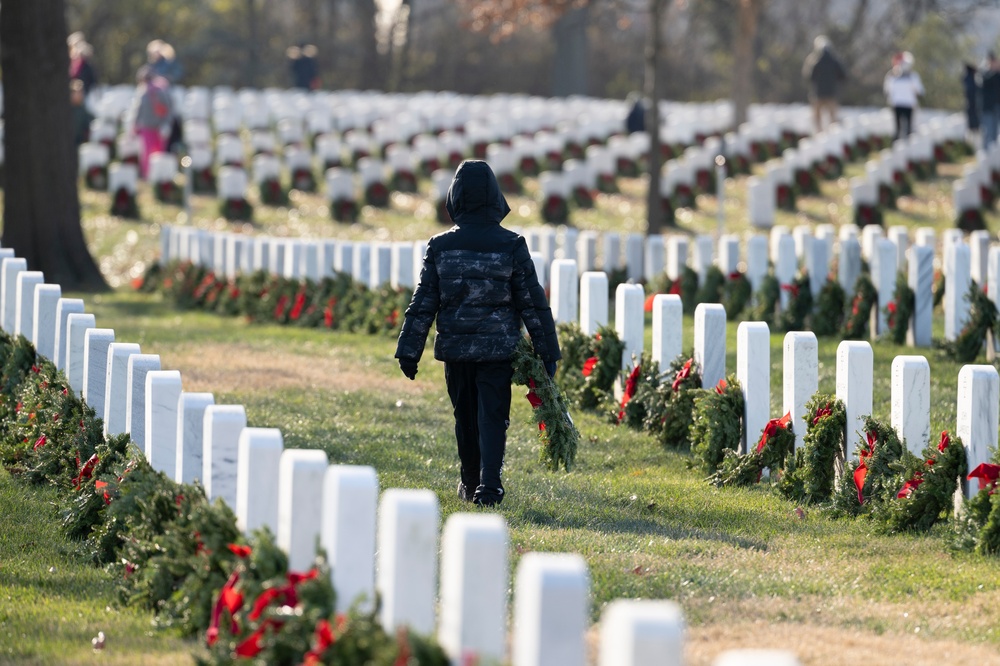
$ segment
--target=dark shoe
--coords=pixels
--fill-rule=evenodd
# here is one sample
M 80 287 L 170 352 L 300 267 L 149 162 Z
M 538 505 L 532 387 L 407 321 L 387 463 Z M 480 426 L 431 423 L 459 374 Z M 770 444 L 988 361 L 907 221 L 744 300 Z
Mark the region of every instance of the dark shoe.
M 465 483 L 460 480 L 458 484 L 457 492 L 460 499 L 468 502 L 472 502 L 474 498 L 472 493 L 469 492 L 467 487 Z
M 474 504 L 485 507 L 492 507 L 498 505 L 503 501 L 504 491 L 503 487 L 496 488 L 488 488 L 485 486 L 481 485 L 477 487 L 472 500 Z

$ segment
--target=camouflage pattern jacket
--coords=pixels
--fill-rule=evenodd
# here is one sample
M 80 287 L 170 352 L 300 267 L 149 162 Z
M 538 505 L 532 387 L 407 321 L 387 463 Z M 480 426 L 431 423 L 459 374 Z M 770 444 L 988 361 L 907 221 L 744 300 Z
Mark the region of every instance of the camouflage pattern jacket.
M 545 362 L 561 359 L 552 313 L 543 289 L 540 285 L 524 237 L 500 226 L 500 222 L 510 211 L 492 171 L 484 161 L 468 160 L 459 166 L 447 196 L 446 204 L 455 226 L 431 238 L 427 246 L 419 281 L 405 316 L 394 357 L 419 361 L 432 323 L 436 320 L 434 358 L 447 362 L 485 362 L 506 360 L 511 357 L 520 338 L 522 321 L 530 336 L 535 349 Z

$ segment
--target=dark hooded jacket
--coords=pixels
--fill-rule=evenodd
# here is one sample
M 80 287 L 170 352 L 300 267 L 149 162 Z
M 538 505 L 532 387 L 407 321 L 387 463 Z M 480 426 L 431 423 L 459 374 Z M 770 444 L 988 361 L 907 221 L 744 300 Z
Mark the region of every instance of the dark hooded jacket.
M 396 358 L 420 360 L 432 322 L 436 319 L 434 358 L 447 362 L 479 362 L 502 361 L 511 357 L 520 338 L 522 321 L 530 336 L 535 350 L 544 361 L 555 361 L 561 358 L 551 310 L 539 281 L 524 237 L 500 226 L 501 220 L 511 211 L 487 162 L 470 160 L 460 164 L 447 195 L 446 206 L 456 226 L 429 239 L 419 280 L 405 315 L 395 354 Z

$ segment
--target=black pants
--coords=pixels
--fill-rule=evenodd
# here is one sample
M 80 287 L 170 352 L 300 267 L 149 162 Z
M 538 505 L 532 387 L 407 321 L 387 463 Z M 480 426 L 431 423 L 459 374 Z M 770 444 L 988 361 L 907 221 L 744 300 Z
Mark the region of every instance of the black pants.
M 501 489 L 501 469 L 503 465 L 511 399 L 511 382 L 513 371 L 509 361 L 480 363 L 470 362 L 445 363 L 445 375 L 448 392 L 454 409 L 456 438 L 461 465 L 461 479 L 471 493 L 479 484 L 491 489 Z
M 912 121 L 913 107 L 893 107 L 894 112 L 896 133 L 894 138 L 897 140 L 909 136 L 912 130 Z

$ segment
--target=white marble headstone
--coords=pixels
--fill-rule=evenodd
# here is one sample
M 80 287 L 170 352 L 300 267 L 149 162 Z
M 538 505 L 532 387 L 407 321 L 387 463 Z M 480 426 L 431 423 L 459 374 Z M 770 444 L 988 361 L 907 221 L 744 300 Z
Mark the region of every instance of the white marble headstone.
M 712 304 L 702 303 L 697 305 L 694 318 L 694 359 L 702 371 L 702 388 L 714 388 L 720 379 L 725 378 L 726 370 L 726 313 L 724 307 L 720 304 Z
M 1000 421 L 1000 376 L 993 365 L 966 365 L 959 371 L 956 423 L 956 434 L 961 438 L 966 449 L 967 468 L 970 472 L 983 463 L 989 462 L 997 448 L 998 421 Z M 966 499 L 980 491 L 978 479 L 962 479 Z
M 498 514 L 479 514 L 457 513 L 451 515 L 445 523 L 441 538 L 440 603 L 440 618 L 437 635 L 440 644 L 448 656 L 457 663 L 471 653 L 483 661 L 501 663 L 505 660 L 507 639 L 508 535 L 505 520 Z
M 34 294 L 34 316 L 32 324 L 32 340 L 38 354 L 54 362 L 55 356 L 55 338 L 57 323 L 56 308 L 61 296 L 61 286 L 56 284 L 41 284 L 36 287 Z
M 891 423 L 899 438 L 910 452 L 920 457 L 924 448 L 930 442 L 930 394 L 931 390 L 930 367 L 925 357 L 900 355 L 894 358 L 891 367 Z
M 644 346 L 644 291 L 642 285 L 622 283 L 617 286 L 615 297 L 615 329 L 624 346 L 622 354 L 622 368 L 634 368 L 633 355 L 637 362 L 642 353 Z
M 68 315 L 66 327 L 68 342 L 65 366 L 68 381 L 71 389 L 78 395 L 82 395 L 83 387 L 83 380 L 85 365 L 84 361 L 85 351 L 85 337 L 87 330 L 95 328 L 96 324 L 94 315 L 89 313 L 72 313 Z
M 806 404 L 818 390 L 818 340 L 813 332 L 790 332 L 785 335 L 783 343 L 783 401 L 782 411 L 791 415 L 796 450 L 802 446 L 807 425 L 804 420 L 806 413 Z
M 954 341 L 966 325 L 969 315 L 969 303 L 967 297 L 971 279 L 970 270 L 970 254 L 969 247 L 961 242 L 954 242 L 947 246 L 945 257 L 945 283 L 944 306 L 945 315 L 944 328 L 945 341 Z
M 290 571 L 305 571 L 312 566 L 316 553 L 316 545 L 322 522 L 322 496 L 324 479 L 328 463 L 327 453 L 317 449 L 286 449 L 281 453 L 278 474 L 278 495 L 276 544 L 288 554 Z
M 609 287 L 607 273 L 595 271 L 589 271 L 582 274 L 580 284 L 580 324 L 582 332 L 587 335 L 595 335 L 599 328 L 608 324 Z
M 3 258 L 0 264 L 0 324 L 4 330 L 10 334 L 14 332 L 16 320 L 17 290 L 17 274 L 27 270 L 27 261 L 22 258 L 9 256 Z
M 934 251 L 932 246 L 922 245 L 917 244 L 910 248 L 908 264 L 908 285 L 914 294 L 914 310 L 909 325 L 907 336 L 907 345 L 919 347 L 930 347 L 932 338 L 933 292 L 934 266 Z
M 128 357 L 127 366 L 127 387 L 125 432 L 129 433 L 132 440 L 141 450 L 145 451 L 146 435 L 145 421 L 146 413 L 146 377 L 147 373 L 161 369 L 159 356 L 151 354 L 134 354 Z
M 66 354 L 69 347 L 67 321 L 70 314 L 84 313 L 84 304 L 82 299 L 75 299 L 61 298 L 57 301 L 56 310 L 56 326 L 54 340 L 55 357 L 51 359 L 57 368 L 66 371 Z
M 83 377 L 82 399 L 95 410 L 95 414 L 100 418 L 104 418 L 105 410 L 106 386 L 108 355 L 109 348 L 115 339 L 114 329 L 105 329 L 91 328 L 85 332 L 84 340 Z
M 247 535 L 260 528 L 267 527 L 273 535 L 277 533 L 278 525 L 279 483 L 275 482 L 275 470 L 279 469 L 284 446 L 281 431 L 276 428 L 262 428 L 246 427 L 241 431 L 238 441 L 236 496 L 235 510 L 238 528 Z
M 106 436 L 118 435 L 126 432 L 126 416 L 128 408 L 128 360 L 130 356 L 140 354 L 140 345 L 133 343 L 123 343 L 115 342 L 109 346 L 107 354 L 107 364 L 105 381 L 104 418 L 103 431 Z
M 658 362 L 661 373 L 666 371 L 671 363 L 683 350 L 683 308 L 680 296 L 673 294 L 657 294 L 653 301 L 652 326 L 652 358 L 654 362 Z
M 375 571 L 376 525 L 379 485 L 375 469 L 369 466 L 329 465 L 326 472 L 323 487 L 321 541 L 329 561 L 333 586 L 337 593 L 337 612 L 345 612 L 356 603 L 364 611 L 371 611 L 375 605 Z
M 439 508 L 436 495 L 432 491 L 423 489 L 388 489 L 383 494 L 378 511 L 376 587 L 382 600 L 379 616 L 382 625 L 389 633 L 401 626 L 409 626 L 414 632 L 430 634 L 435 627 L 435 601 L 437 590 L 437 568 Z
M 176 433 L 177 437 L 175 448 L 176 452 L 174 478 L 175 482 L 190 484 L 201 478 L 203 471 L 203 454 L 204 412 L 207 407 L 214 404 L 214 396 L 210 393 L 181 392 L 178 400 Z
M 619 599 L 608 604 L 601 616 L 598 661 L 598 666 L 684 666 L 685 619 L 680 605 L 672 601 Z
M 204 411 L 202 440 L 203 444 L 201 477 L 206 496 L 210 501 L 220 497 L 231 509 L 236 507 L 236 485 L 239 437 L 247 422 L 245 410 L 242 405 L 213 405 L 206 406 Z
M 34 305 L 34 290 L 44 282 L 44 274 L 39 271 L 22 271 L 17 274 L 16 281 L 16 294 L 14 336 L 21 335 L 31 340 L 33 333 Z
M 744 419 L 742 452 L 747 453 L 760 438 L 760 434 L 770 418 L 770 334 L 768 326 L 765 322 L 752 322 L 744 321 L 737 326 L 737 368 L 736 373 L 744 395 Z
M 531 552 L 524 555 L 518 564 L 514 592 L 513 664 L 517 666 L 584 666 L 586 662 L 586 644 L 584 636 L 589 624 L 589 573 L 585 560 L 577 554 Z
M 850 460 L 854 454 L 859 437 L 863 436 L 863 417 L 872 414 L 873 388 L 873 352 L 869 343 L 862 341 L 842 341 L 837 348 L 836 383 L 836 396 L 845 404 L 846 418 L 846 459 Z
M 155 370 L 147 373 L 145 377 L 145 455 L 153 469 L 162 472 L 169 478 L 175 477 L 177 430 L 177 406 L 182 389 L 181 374 L 175 370 Z
M 557 259 L 552 262 L 551 268 L 550 291 L 550 305 L 555 323 L 572 323 L 577 321 L 578 299 L 578 289 L 577 266 L 575 261 L 567 259 Z

